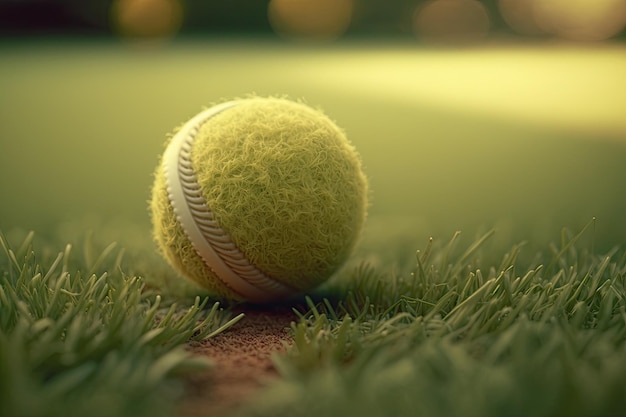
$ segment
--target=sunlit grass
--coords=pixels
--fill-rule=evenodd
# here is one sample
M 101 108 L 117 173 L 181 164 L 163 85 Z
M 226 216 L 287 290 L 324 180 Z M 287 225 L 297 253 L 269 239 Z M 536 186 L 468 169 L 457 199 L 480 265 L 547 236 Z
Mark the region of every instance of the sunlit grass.
M 623 50 L 623 46 L 580 46 L 548 45 L 543 47 L 496 45 L 477 48 L 421 50 L 389 47 L 384 50 L 346 50 L 333 55 L 324 54 L 325 64 L 321 69 L 311 61 L 320 57 L 304 57 L 294 76 L 305 77 L 321 89 L 340 89 L 360 97 L 392 98 L 401 102 L 425 104 L 433 108 L 459 109 L 468 114 L 487 115 L 492 118 L 526 123 L 532 125 L 550 126 L 577 132 L 610 133 L 616 138 L 623 138 L 626 131 L 626 125 L 620 109 L 626 106 L 624 91 L 625 87 L 621 74 L 626 67 L 624 54 L 615 54 L 617 50 Z

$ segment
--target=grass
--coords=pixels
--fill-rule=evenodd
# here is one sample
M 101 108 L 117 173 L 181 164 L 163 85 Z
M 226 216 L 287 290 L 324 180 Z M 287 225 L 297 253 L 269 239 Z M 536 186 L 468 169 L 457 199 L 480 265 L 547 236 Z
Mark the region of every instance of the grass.
M 413 269 L 405 273 L 387 274 L 365 267 L 356 270 L 347 281 L 336 283 L 336 297 L 315 303 L 309 298 L 309 308 L 292 327 L 294 342 L 285 355 L 275 357 L 276 365 L 284 378 L 268 390 L 244 415 L 337 416 L 348 415 L 371 416 L 620 416 L 626 408 L 626 255 L 615 250 L 605 254 L 594 254 L 592 248 L 582 246 L 578 241 L 588 227 L 576 235 L 564 231 L 559 245 L 553 245 L 530 265 L 519 261 L 523 246 L 517 244 L 496 263 L 484 263 L 485 252 L 480 247 L 490 238 L 491 232 L 471 244 L 464 251 L 456 251 L 458 235 L 454 236 L 448 245 L 436 247 L 430 242 L 424 251 L 418 251 Z
M 619 179 L 625 176 L 626 145 L 623 132 L 615 136 L 599 128 L 625 124 L 622 116 L 625 62 L 623 48 L 567 47 L 540 45 L 524 48 L 496 48 L 437 51 L 385 43 L 319 48 L 241 40 L 237 42 L 175 43 L 155 49 L 140 50 L 116 43 L 64 42 L 9 44 L 0 46 L 0 143 L 0 188 L 4 195 L 20 195 L 10 204 L 0 205 L 0 229 L 17 226 L 53 235 L 58 224 L 87 215 L 147 224 L 146 207 L 153 173 L 168 132 L 212 102 L 249 94 L 286 94 L 323 108 L 346 132 L 362 155 L 372 191 L 371 215 L 387 215 L 404 229 L 416 222 L 413 232 L 420 242 L 430 236 L 447 237 L 457 230 L 473 236 L 475 226 L 498 227 L 500 237 L 506 227 L 516 236 L 508 243 L 526 239 L 543 242 L 552 239 L 563 225 L 576 226 L 596 215 L 600 234 L 612 244 L 626 234 L 626 224 L 618 221 L 626 206 Z M 501 113 L 515 108 L 522 112 L 505 117 Z
M 391 415 L 396 416 L 617 416 L 626 408 L 626 254 L 617 249 L 595 254 L 593 221 L 576 234 L 563 230 L 559 243 L 535 250 L 529 245 L 517 244 L 502 252 L 493 247 L 494 230 L 464 245 L 458 232 L 447 242 L 431 239 L 407 267 L 376 267 L 364 262 L 337 275 L 323 291 L 306 296 L 291 329 L 293 342 L 284 354 L 273 356 L 281 377 L 237 413 L 243 416 Z M 0 405 L 1 414 L 13 416 L 172 416 L 182 393 L 180 376 L 210 368 L 209 359 L 192 356 L 183 348 L 188 341 L 212 337 L 238 321 L 206 298 L 174 303 L 147 278 L 124 273 L 124 251 L 113 245 L 102 245 L 86 239 L 79 257 L 70 244 L 55 253 L 53 244 L 39 241 L 29 232 L 17 246 L 0 234 Z
M 69 244 L 55 256 L 49 257 L 50 247 L 38 250 L 33 247 L 34 234 L 29 233 L 15 250 L 0 233 L 0 389 L 0 416 L 164 416 L 172 414 L 174 400 L 181 390 L 173 382 L 173 374 L 207 369 L 211 364 L 209 359 L 193 356 L 181 348 L 185 342 L 211 337 L 229 327 L 242 317 L 231 318 L 216 303 L 208 307 L 208 297 L 201 301 L 198 296 L 191 305 L 174 304 L 149 289 L 140 277 L 125 275 L 121 268 L 123 251 L 117 251 L 114 244 L 107 246 L 101 253 L 86 245 L 81 262 L 74 258 L 72 248 Z M 100 254 L 92 259 L 92 253 Z

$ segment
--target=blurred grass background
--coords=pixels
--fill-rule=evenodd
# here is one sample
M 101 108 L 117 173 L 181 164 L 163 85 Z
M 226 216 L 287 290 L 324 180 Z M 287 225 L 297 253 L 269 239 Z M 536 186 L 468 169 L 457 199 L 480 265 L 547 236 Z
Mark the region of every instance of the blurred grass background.
M 600 118 L 624 103 L 624 81 L 619 73 L 626 68 L 621 47 L 601 52 L 607 58 L 595 63 L 596 51 L 576 51 L 573 61 L 587 70 L 584 79 L 572 79 L 545 94 L 551 97 L 567 92 L 592 93 L 585 102 L 553 101 L 551 109 L 541 105 L 543 95 L 523 97 L 535 81 L 512 75 L 510 86 L 481 108 L 474 105 L 492 86 L 483 78 L 471 93 L 455 99 L 446 86 L 462 74 L 467 52 L 450 51 L 436 54 L 405 48 L 379 62 L 377 56 L 387 56 L 387 49 L 299 49 L 267 43 L 200 43 L 156 50 L 140 50 L 113 44 L 57 44 L 4 49 L 0 72 L 2 143 L 0 174 L 3 203 L 0 207 L 0 228 L 15 226 L 53 233 L 61 222 L 91 216 L 105 221 L 123 219 L 149 227 L 146 208 L 152 173 L 168 132 L 212 101 L 250 94 L 286 94 L 322 108 L 342 125 L 362 155 L 372 185 L 372 219 L 383 215 L 389 230 L 410 232 L 418 239 L 495 226 L 522 239 L 551 237 L 561 226 L 578 227 L 596 216 L 598 239 L 607 244 L 619 244 L 626 231 L 621 219 L 626 203 L 621 185 L 626 173 L 623 120 L 614 116 L 613 127 Z M 527 59 L 532 68 L 534 55 L 543 54 L 545 47 L 514 52 L 498 49 L 483 51 L 491 65 L 504 65 L 511 55 Z M 441 65 L 441 60 L 453 68 L 435 79 L 420 78 L 420 65 Z M 403 92 L 393 86 L 385 88 L 386 81 L 413 70 L 416 74 Z M 576 111 L 596 111 L 599 120 L 572 117 L 572 126 L 566 125 L 570 105 Z M 524 101 L 520 108 L 501 115 L 499 100 Z M 420 87 L 434 84 L 441 89 L 441 98 L 428 96 L 420 94 Z M 559 59 L 541 61 L 547 74 Z
M 98 1 L 86 6 L 70 0 L 51 2 L 26 1 L 20 10 L 14 2 L 0 1 L 3 13 L 0 50 L 0 229 L 21 228 L 55 236 L 68 222 L 101 229 L 120 223 L 118 241 L 132 239 L 128 234 L 150 235 L 147 202 L 154 169 L 168 132 L 210 103 L 252 93 L 287 95 L 323 109 L 343 127 L 362 155 L 371 182 L 372 203 L 365 244 L 398 240 L 423 243 L 431 236 L 447 239 L 458 229 L 472 236 L 495 226 L 502 241 L 528 240 L 539 245 L 555 238 L 563 225 L 576 230 L 596 216 L 594 239 L 598 249 L 623 243 L 626 232 L 623 216 L 626 206 L 622 183 L 626 173 L 626 96 L 624 35 L 626 1 L 601 0 L 593 10 L 585 1 L 575 6 L 554 0 L 549 11 L 535 1 L 534 20 L 523 20 L 533 2 L 440 0 L 386 3 L 371 1 L 341 1 L 335 10 L 326 2 L 270 1 L 253 7 L 242 2 L 220 9 L 191 1 L 157 0 Z M 296 5 L 306 8 L 313 25 L 306 26 Z M 438 5 L 452 11 L 441 20 Z M 336 16 L 329 22 L 318 16 Z

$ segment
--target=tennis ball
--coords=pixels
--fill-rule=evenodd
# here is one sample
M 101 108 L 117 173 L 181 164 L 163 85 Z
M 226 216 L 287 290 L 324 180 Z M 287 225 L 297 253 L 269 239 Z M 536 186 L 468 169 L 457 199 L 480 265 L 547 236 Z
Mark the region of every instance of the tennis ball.
M 368 186 L 359 155 L 340 128 L 324 114 L 304 104 L 280 98 L 251 97 L 222 103 L 201 112 L 180 127 L 170 139 L 156 172 L 152 190 L 151 211 L 154 237 L 163 255 L 179 273 L 205 287 L 216 295 L 232 299 L 265 302 L 279 299 L 311 289 L 328 279 L 348 258 L 358 238 L 366 217 Z

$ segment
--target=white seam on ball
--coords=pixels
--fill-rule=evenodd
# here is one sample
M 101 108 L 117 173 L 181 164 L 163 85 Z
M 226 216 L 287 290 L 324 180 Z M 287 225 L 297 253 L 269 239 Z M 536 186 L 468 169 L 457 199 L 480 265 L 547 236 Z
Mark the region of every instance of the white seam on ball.
M 292 294 L 295 290 L 267 276 L 248 260 L 225 232 L 214 220 L 212 211 L 207 205 L 201 191 L 191 164 L 190 155 L 192 146 L 199 129 L 206 121 L 217 114 L 238 104 L 236 101 L 230 101 L 210 108 L 200 113 L 187 122 L 173 137 L 165 152 L 163 161 L 169 199 L 179 222 L 191 243 L 204 262 L 226 286 L 251 301 L 265 301 Z

